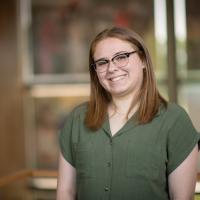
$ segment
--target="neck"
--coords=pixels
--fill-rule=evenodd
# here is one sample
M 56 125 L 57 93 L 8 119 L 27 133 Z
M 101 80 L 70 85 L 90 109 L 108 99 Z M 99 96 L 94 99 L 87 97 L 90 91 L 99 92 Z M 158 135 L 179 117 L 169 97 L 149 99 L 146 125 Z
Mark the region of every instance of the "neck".
M 128 95 L 124 96 L 116 97 L 117 96 L 112 96 L 112 104 L 111 102 L 110 109 L 111 113 L 120 115 L 124 115 L 124 117 L 126 116 L 134 99 L 134 97 L 132 93 L 131 95 L 127 96 Z M 129 115 L 130 113 L 130 116 L 135 112 L 138 106 L 137 104 L 136 106 L 135 106 L 131 109 Z
M 122 113 L 127 113 L 130 107 L 132 102 L 132 98 L 125 98 L 127 99 L 123 98 L 125 99 L 121 98 L 113 98 L 112 101 L 112 105 L 117 112 Z

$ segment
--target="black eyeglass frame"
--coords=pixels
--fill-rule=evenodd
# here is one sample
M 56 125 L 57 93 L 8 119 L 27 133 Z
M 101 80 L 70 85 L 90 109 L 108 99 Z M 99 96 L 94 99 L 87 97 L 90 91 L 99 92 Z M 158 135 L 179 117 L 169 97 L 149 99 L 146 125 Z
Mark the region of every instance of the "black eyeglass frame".
M 131 52 L 125 52 L 114 56 L 111 60 L 107 59 L 103 59 L 101 60 L 107 61 L 108 65 L 111 61 L 112 62 L 115 64 L 114 59 L 119 56 L 122 55 L 126 55 L 128 59 L 130 55 L 138 52 L 138 50 L 135 50 Z M 94 71 L 98 71 L 96 69 L 96 62 L 100 61 L 98 59 L 97 61 L 91 64 L 91 68 L 92 67 L 96 70 Z M 122 67 L 124 67 L 123 65 Z

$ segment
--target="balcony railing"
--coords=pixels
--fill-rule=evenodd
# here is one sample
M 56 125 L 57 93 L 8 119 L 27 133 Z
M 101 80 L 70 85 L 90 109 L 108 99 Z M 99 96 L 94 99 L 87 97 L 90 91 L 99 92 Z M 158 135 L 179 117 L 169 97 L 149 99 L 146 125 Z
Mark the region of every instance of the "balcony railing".
M 55 200 L 56 198 L 57 173 L 56 171 L 44 170 L 28 170 L 24 169 L 26 170 L 21 170 L 17 172 L 0 178 L 0 199 L 13 200 L 17 199 L 18 200 Z

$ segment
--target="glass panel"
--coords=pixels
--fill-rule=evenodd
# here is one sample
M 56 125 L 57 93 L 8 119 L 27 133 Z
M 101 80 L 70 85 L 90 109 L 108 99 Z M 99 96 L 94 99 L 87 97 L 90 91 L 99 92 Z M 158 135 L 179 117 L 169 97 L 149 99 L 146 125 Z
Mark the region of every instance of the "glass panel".
M 176 43 L 177 49 L 177 60 L 178 66 L 177 71 L 180 82 L 178 90 L 178 96 L 179 102 L 187 111 L 190 116 L 195 127 L 200 133 L 200 120 L 199 116 L 200 110 L 200 58 L 199 54 L 200 50 L 200 30 L 199 26 L 200 20 L 200 16 L 198 4 L 198 0 L 192 0 L 188 1 L 184 0 L 174 0 L 176 5 L 175 8 L 175 12 L 177 13 L 176 18 L 177 23 L 176 24 L 176 29 L 179 29 L 180 32 L 176 31 L 176 36 L 182 36 L 182 40 L 177 40 L 177 45 Z M 178 13 L 181 14 L 182 18 L 178 18 Z M 200 172 L 200 161 L 198 168 Z M 178 38 L 181 39 L 181 37 Z
M 88 100 L 89 90 L 89 85 L 74 85 L 62 86 L 52 85 L 50 86 L 41 86 L 33 87 L 30 92 L 29 96 L 25 102 L 29 109 L 26 109 L 26 120 L 27 142 L 28 162 L 31 167 L 42 169 L 57 169 L 58 157 L 58 132 L 63 126 L 67 116 L 72 109 L 77 105 Z
M 200 123 L 198 115 L 199 111 L 200 103 L 200 89 L 199 91 L 200 85 L 200 59 L 199 55 L 200 49 L 200 29 L 198 25 L 197 25 L 200 21 L 200 15 L 198 7 L 196 6 L 198 2 L 197 0 L 186 1 L 184 0 L 175 0 L 175 11 L 176 15 L 175 16 L 176 26 L 183 25 L 180 27 L 176 27 L 176 35 L 179 40 L 175 41 L 177 42 L 178 52 L 181 48 L 180 45 L 180 41 L 185 42 L 187 42 L 187 48 L 186 55 L 182 54 L 182 59 L 180 62 L 181 57 L 177 57 L 177 62 L 180 63 L 186 59 L 185 75 L 187 76 L 181 76 L 181 65 L 177 71 L 180 79 L 180 84 L 178 92 L 179 103 L 185 107 L 191 116 L 195 126 L 200 132 Z M 178 13 L 181 13 L 182 18 L 179 18 Z M 184 30 L 183 26 L 184 26 L 188 29 Z M 187 33 L 187 39 L 186 36 L 186 31 Z M 181 24 L 178 24 L 178 20 L 179 22 Z
M 199 25 L 200 21 L 200 17 L 199 6 L 199 1 L 197 0 L 189 0 L 191 1 L 186 1 L 186 5 L 187 23 L 187 41 L 188 59 L 188 70 L 195 72 L 193 74 L 193 75 L 198 74 L 198 78 L 200 79 L 200 55 L 199 57 L 200 49 L 200 29 Z
M 176 55 L 177 73 L 178 77 L 183 79 L 187 77 L 187 50 L 186 48 L 187 44 L 186 31 L 187 33 L 186 26 L 186 15 L 185 0 L 174 0 L 174 4 L 175 14 L 174 12 L 175 20 L 175 29 L 176 47 Z
M 33 0 L 31 5 L 32 13 L 32 31 L 31 36 L 34 67 L 33 72 L 35 75 L 43 74 L 84 73 L 88 71 L 88 57 L 89 43 L 96 33 L 105 28 L 115 25 L 123 26 L 131 28 L 143 36 L 146 41 L 155 62 L 155 50 L 154 27 L 154 15 L 153 10 L 154 8 L 153 1 L 145 0 L 126 0 L 126 3 L 120 0 L 116 1 L 113 0 L 109 1 L 96 0 L 74 1 L 73 0 L 67 1 L 57 1 L 47 0 L 45 1 Z
M 156 63 L 155 67 L 157 79 L 159 80 L 166 79 L 167 77 L 167 40 L 166 13 L 166 1 L 164 0 L 154 0 L 154 7 L 155 31 L 155 38 L 156 52 L 155 50 L 156 58 L 155 63 Z
M 75 97 L 71 96 L 73 97 L 65 97 L 61 98 L 57 97 L 45 98 L 36 98 L 34 99 L 35 109 L 35 117 L 36 119 L 35 123 L 36 127 L 36 145 L 38 148 L 36 149 L 37 153 L 36 162 L 37 160 L 37 166 L 39 169 L 44 168 L 49 168 L 56 169 L 57 165 L 58 149 L 58 131 L 62 126 L 63 128 L 64 121 L 65 121 L 68 114 L 74 106 L 79 104 L 84 101 L 86 101 L 87 97 Z

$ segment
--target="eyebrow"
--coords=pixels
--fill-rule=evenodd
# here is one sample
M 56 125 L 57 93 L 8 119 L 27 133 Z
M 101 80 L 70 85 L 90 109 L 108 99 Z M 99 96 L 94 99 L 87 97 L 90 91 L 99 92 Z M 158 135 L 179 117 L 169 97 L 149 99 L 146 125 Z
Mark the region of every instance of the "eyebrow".
M 122 51 L 115 53 L 112 57 L 112 58 L 118 55 L 128 52 L 129 51 Z M 108 60 L 110 59 L 104 57 L 99 59 L 98 59 L 93 62 L 97 62 L 103 60 Z

